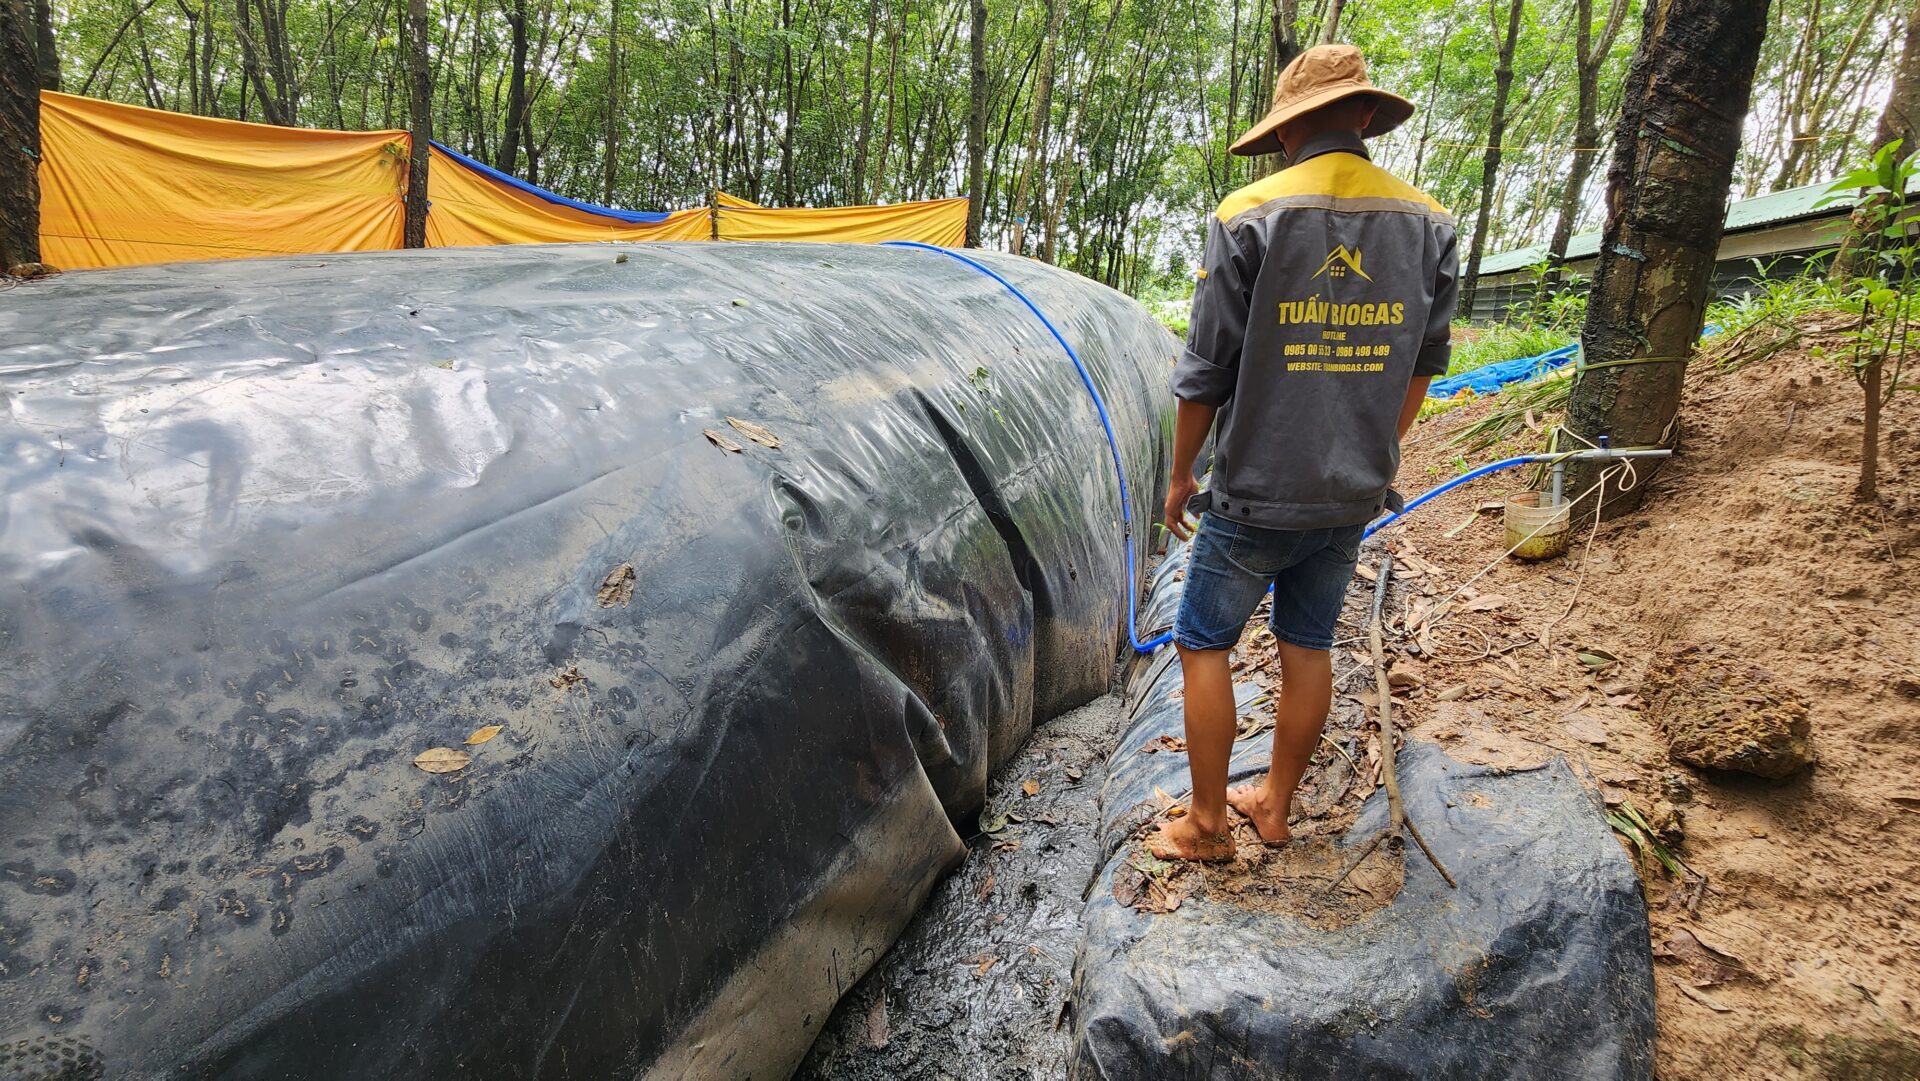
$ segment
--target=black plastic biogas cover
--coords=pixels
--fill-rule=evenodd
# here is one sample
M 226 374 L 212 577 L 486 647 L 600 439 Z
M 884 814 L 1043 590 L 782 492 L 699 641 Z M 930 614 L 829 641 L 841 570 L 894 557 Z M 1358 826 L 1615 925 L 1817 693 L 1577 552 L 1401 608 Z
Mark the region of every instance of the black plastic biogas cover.
M 962 847 L 949 819 L 979 808 L 989 766 L 1015 749 L 1034 721 L 1104 690 L 1119 641 L 1123 572 L 1118 491 L 1092 400 L 1056 342 L 1001 285 L 938 253 L 858 246 L 654 244 L 449 250 L 214 263 L 77 273 L 0 295 L 0 1078 L 784 1078 L 843 992 L 875 961 Z M 1081 353 L 1112 412 L 1134 507 L 1151 507 L 1163 466 L 1164 377 L 1177 344 L 1135 304 L 1095 283 L 1018 258 L 984 256 L 1050 314 Z
M 1136 839 L 1160 792 L 1187 791 L 1186 755 L 1140 751 L 1183 730 L 1179 660 L 1167 649 L 1138 671 L 1130 696 L 1131 722 L 1111 757 L 1102 795 L 1107 861 L 1090 890 L 1075 967 L 1072 1081 L 1646 1081 L 1653 1076 L 1654 994 L 1646 912 L 1636 872 L 1603 819 L 1599 801 L 1559 756 L 1525 768 L 1497 768 L 1453 760 L 1437 744 L 1409 737 L 1397 761 L 1407 811 L 1460 884 L 1451 889 L 1416 850 L 1385 845 L 1368 859 L 1400 861 L 1404 879 L 1364 917 L 1322 922 L 1287 907 L 1259 903 L 1259 881 L 1243 895 L 1192 895 L 1171 911 L 1146 911 L 1117 897 L 1116 887 L 1142 857 Z M 1341 835 L 1324 872 L 1295 880 L 1310 909 L 1325 903 L 1337 873 L 1389 819 L 1385 792 L 1376 789 Z M 1143 625 L 1163 625 L 1178 607 L 1187 552 L 1179 548 L 1156 569 Z M 1237 741 L 1230 769 L 1235 783 L 1264 777 L 1271 737 L 1262 733 Z M 1339 703 L 1329 733 L 1337 744 L 1365 735 L 1341 719 L 1359 722 L 1357 704 Z M 1365 620 L 1367 587 L 1350 591 L 1350 610 Z M 1257 689 L 1249 683 L 1236 687 L 1249 700 Z

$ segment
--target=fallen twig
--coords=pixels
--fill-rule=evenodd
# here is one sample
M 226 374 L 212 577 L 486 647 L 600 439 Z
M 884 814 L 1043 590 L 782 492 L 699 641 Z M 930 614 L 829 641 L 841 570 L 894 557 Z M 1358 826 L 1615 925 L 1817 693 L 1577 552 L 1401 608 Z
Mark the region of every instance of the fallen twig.
M 1451 888 L 1458 888 L 1458 883 L 1434 853 L 1417 827 L 1405 812 L 1397 777 L 1396 756 L 1397 731 L 1392 718 L 1391 688 L 1387 677 L 1382 627 L 1384 603 L 1392 568 L 1392 558 L 1384 557 L 1377 579 L 1369 633 L 1369 640 L 1378 691 L 1382 781 L 1387 792 L 1389 804 L 1389 824 L 1368 841 L 1328 889 L 1329 894 L 1348 878 L 1366 858 L 1388 838 L 1398 839 L 1409 833 L 1425 856 Z

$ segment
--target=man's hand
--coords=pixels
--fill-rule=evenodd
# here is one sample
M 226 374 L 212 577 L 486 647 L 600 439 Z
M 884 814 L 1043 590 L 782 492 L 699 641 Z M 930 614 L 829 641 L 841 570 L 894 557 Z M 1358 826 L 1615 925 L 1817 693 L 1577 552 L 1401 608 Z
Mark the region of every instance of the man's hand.
M 1191 538 L 1192 532 L 1186 521 L 1186 503 L 1198 491 L 1194 475 L 1196 458 L 1212 426 L 1216 411 L 1215 406 L 1183 399 L 1177 402 L 1171 477 L 1163 518 L 1164 525 L 1175 537 L 1183 541 Z
M 1176 471 L 1172 476 L 1166 501 L 1163 511 L 1163 522 L 1168 531 L 1182 541 L 1191 539 L 1192 531 L 1186 520 L 1186 504 L 1198 489 L 1190 471 Z

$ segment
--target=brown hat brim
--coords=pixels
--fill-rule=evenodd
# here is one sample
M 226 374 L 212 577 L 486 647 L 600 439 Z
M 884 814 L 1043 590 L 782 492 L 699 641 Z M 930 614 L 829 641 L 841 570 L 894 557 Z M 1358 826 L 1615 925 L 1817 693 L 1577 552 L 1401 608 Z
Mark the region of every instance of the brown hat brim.
M 1377 101 L 1377 110 L 1372 121 L 1361 133 L 1363 137 L 1374 138 L 1397 128 L 1413 115 L 1416 106 L 1405 98 L 1375 87 L 1349 85 L 1334 87 L 1298 99 L 1270 113 L 1230 146 L 1230 152 L 1235 155 L 1248 156 L 1283 153 L 1283 148 L 1277 137 L 1277 129 L 1285 123 L 1314 110 L 1357 95 L 1370 95 Z

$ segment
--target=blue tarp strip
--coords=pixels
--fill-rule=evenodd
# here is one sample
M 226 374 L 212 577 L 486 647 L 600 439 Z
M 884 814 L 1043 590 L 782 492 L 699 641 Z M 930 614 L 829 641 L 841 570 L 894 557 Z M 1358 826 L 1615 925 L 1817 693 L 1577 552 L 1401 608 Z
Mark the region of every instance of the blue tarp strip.
M 534 185 L 453 150 L 435 140 L 433 146 L 468 167 L 490 178 L 550 202 L 592 214 L 611 218 L 630 224 L 653 224 L 667 220 L 669 214 L 661 212 L 618 210 L 570 199 Z
M 1576 342 L 1542 354 L 1488 364 L 1470 371 L 1436 380 L 1429 386 L 1428 397 L 1440 399 L 1452 398 L 1463 390 L 1471 390 L 1477 395 L 1491 394 L 1507 384 L 1528 380 L 1558 368 L 1575 359 L 1579 350 Z
M 1428 398 L 1450 399 L 1464 390 L 1470 390 L 1477 395 L 1492 394 L 1507 385 L 1537 378 L 1563 366 L 1579 356 L 1579 345 L 1577 341 L 1542 354 L 1492 363 L 1464 373 L 1435 380 L 1429 387 Z M 1708 324 L 1702 329 L 1702 340 L 1722 331 L 1718 324 Z

